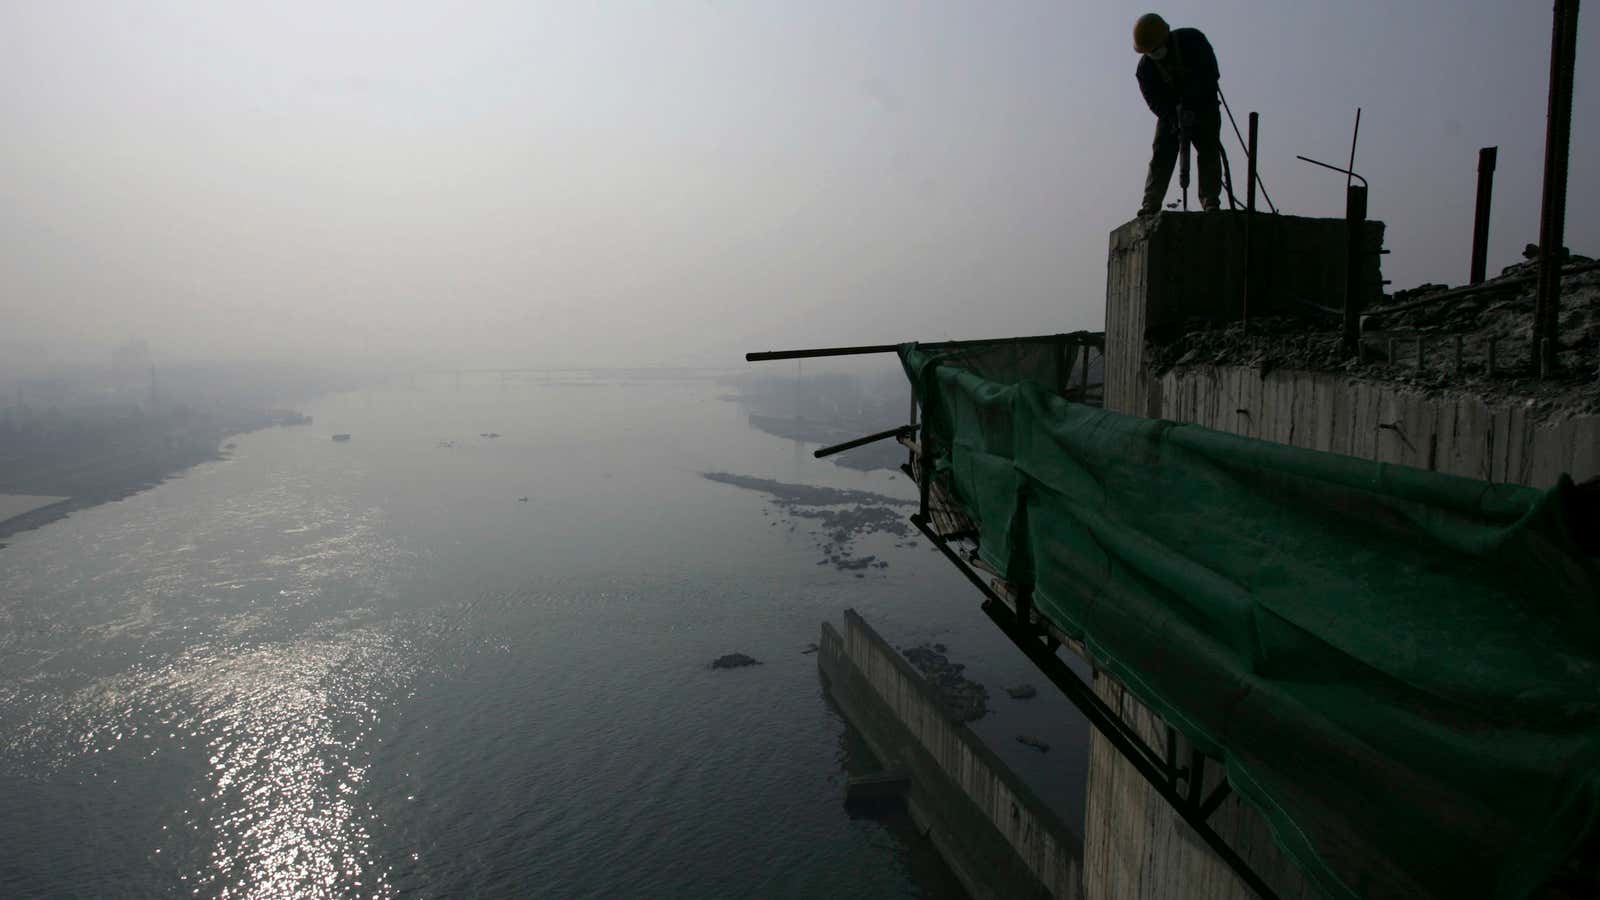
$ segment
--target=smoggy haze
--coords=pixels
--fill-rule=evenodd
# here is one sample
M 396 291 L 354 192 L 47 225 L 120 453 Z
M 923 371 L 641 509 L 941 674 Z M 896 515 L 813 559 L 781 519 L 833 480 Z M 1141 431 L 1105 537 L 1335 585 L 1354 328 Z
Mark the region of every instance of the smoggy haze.
M 918 4 L 869 2 L 475 3 L 464 13 L 442 3 L 8 3 L 0 4 L 0 192 L 1 351 L 14 357 L 101 357 L 120 341 L 144 337 L 165 358 L 417 358 L 439 363 L 734 364 L 745 349 L 954 336 L 992 336 L 1101 327 L 1106 234 L 1136 209 L 1153 123 L 1133 81 L 1132 6 L 1067 2 Z M 1355 106 L 1365 107 L 1357 166 L 1372 182 L 1371 215 L 1389 222 L 1387 272 L 1397 285 L 1466 278 L 1477 147 L 1500 145 L 1490 269 L 1510 263 L 1537 233 L 1551 11 L 1547 3 L 1240 3 L 1171 2 L 1159 9 L 1172 22 L 1208 32 L 1235 112 L 1262 111 L 1263 175 L 1277 205 L 1294 214 L 1339 215 L 1343 180 L 1294 160 L 1294 154 L 1343 159 Z M 1567 243 L 1579 252 L 1599 252 L 1600 128 L 1592 111 L 1599 56 L 1593 20 L 1580 28 Z M 1243 154 L 1223 128 L 1242 178 Z

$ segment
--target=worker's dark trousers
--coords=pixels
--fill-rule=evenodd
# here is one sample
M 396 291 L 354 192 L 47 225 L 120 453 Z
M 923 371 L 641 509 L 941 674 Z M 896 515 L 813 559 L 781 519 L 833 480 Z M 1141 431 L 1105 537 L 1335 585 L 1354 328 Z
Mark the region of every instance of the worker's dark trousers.
M 1219 202 L 1221 193 L 1220 134 L 1220 112 L 1217 106 L 1196 111 L 1189 135 L 1195 154 L 1200 205 Z M 1158 119 L 1141 210 L 1151 212 L 1159 210 L 1168 190 L 1180 147 L 1180 132 L 1176 122 Z

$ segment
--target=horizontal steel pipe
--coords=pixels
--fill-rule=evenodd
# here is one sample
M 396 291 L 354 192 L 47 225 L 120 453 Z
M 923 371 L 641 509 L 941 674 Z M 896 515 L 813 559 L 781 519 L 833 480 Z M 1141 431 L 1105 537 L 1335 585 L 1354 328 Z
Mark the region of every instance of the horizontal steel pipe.
M 915 433 L 915 426 L 899 426 L 834 445 L 817 449 L 813 454 L 814 458 L 822 458 L 881 440 L 898 437 Z
M 1104 339 L 1102 333 L 1082 331 L 1071 333 L 991 339 L 927 342 L 918 343 L 921 348 L 935 350 L 982 346 L 1027 343 L 1070 343 L 1091 346 L 1103 346 Z M 902 344 L 881 344 L 856 346 L 756 352 L 747 353 L 745 357 L 749 362 L 892 353 L 897 352 Z

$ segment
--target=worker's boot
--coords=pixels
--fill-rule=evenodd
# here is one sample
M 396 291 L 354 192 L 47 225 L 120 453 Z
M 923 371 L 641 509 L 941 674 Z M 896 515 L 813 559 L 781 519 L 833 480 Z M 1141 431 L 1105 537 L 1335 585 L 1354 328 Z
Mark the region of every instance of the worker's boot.
M 1202 200 L 1201 205 L 1203 211 L 1218 211 L 1220 208 L 1220 202 L 1218 198 L 1208 198 Z

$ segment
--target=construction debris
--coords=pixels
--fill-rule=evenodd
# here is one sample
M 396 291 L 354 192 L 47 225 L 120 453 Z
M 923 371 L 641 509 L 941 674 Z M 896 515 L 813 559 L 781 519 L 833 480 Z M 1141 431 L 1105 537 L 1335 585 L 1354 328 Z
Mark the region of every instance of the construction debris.
M 1208 365 L 1249 366 L 1267 372 L 1276 369 L 1338 373 L 1372 381 L 1401 384 L 1428 392 L 1467 391 L 1489 398 L 1526 402 L 1529 414 L 1546 420 L 1600 412 L 1600 269 L 1587 257 L 1571 256 L 1563 280 L 1560 314 L 1559 373 L 1541 379 L 1532 367 L 1531 338 L 1536 295 L 1537 261 L 1509 265 L 1500 276 L 1469 288 L 1455 288 L 1435 303 L 1419 302 L 1448 290 L 1445 285 L 1427 284 L 1396 293 L 1363 315 L 1361 359 L 1345 357 L 1337 320 L 1318 314 L 1252 318 L 1247 327 L 1239 324 L 1193 330 L 1172 341 L 1146 348 L 1157 377 L 1172 369 Z
M 712 662 L 711 669 L 729 669 L 757 665 L 761 665 L 760 661 L 741 653 L 733 653 L 719 657 Z
M 964 665 L 951 662 L 944 654 L 924 645 L 903 650 L 903 655 L 935 688 L 951 721 L 966 723 L 986 716 L 988 693 L 983 685 L 968 679 L 963 675 Z

